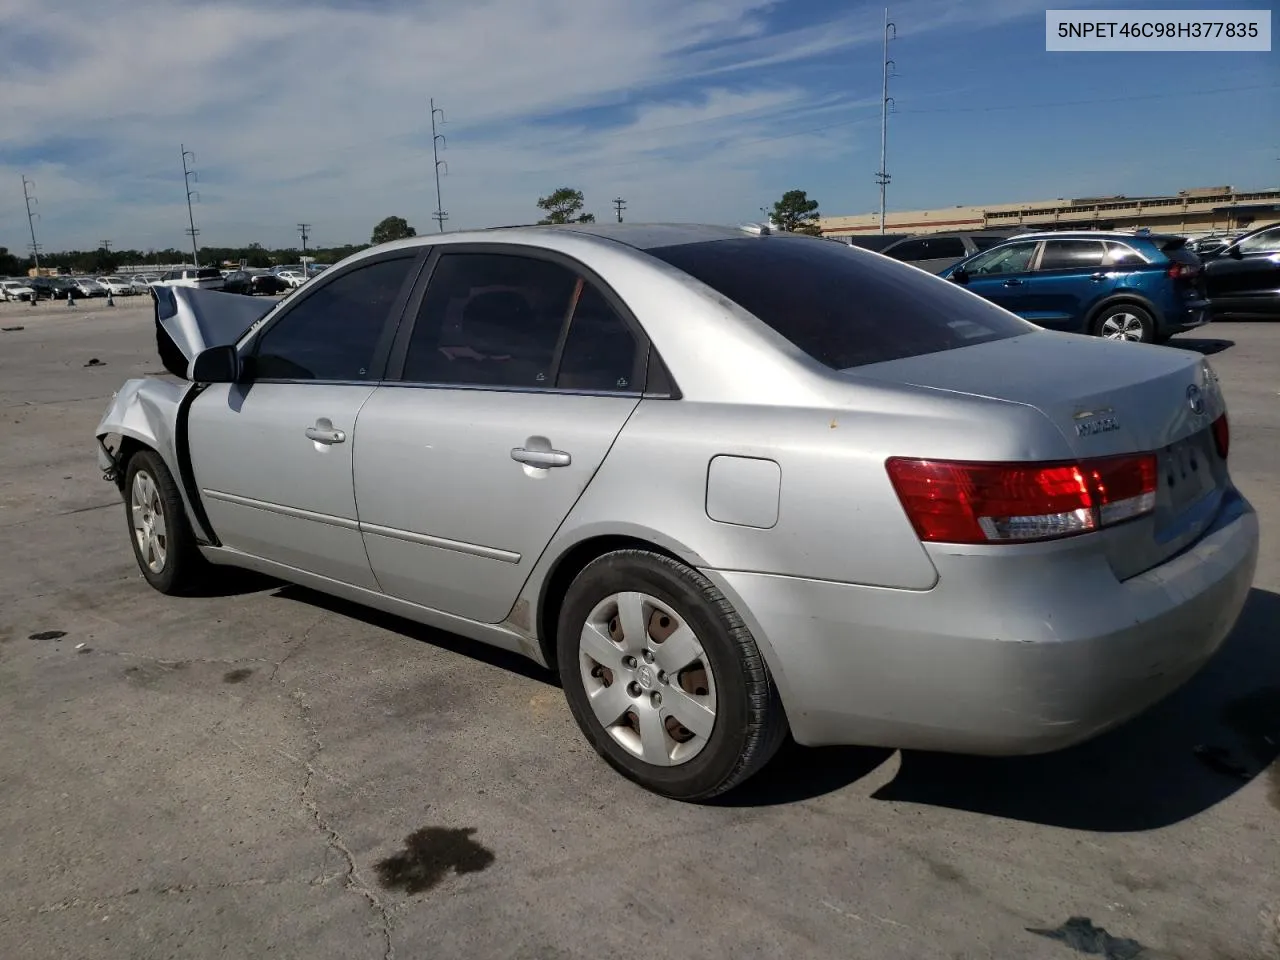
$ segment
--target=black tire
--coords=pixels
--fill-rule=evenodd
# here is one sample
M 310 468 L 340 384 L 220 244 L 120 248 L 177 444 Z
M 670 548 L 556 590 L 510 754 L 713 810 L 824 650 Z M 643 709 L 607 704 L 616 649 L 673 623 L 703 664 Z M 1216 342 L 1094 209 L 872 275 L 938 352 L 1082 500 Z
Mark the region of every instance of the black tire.
M 1154 343 L 1157 335 L 1155 321 L 1150 312 L 1135 304 L 1123 302 L 1105 306 L 1095 318 L 1092 329 L 1095 336 L 1113 339 L 1123 339 L 1133 342 Z M 1118 326 L 1132 331 L 1135 320 L 1140 330 L 1139 336 L 1108 336 L 1106 330 L 1111 320 Z
M 705 800 L 730 790 L 760 770 L 773 757 L 789 732 L 783 707 L 764 660 L 748 628 L 723 594 L 700 573 L 666 556 L 643 550 L 630 549 L 612 552 L 595 560 L 580 572 L 565 594 L 557 627 L 558 668 L 570 710 L 592 747 L 611 765 L 629 779 L 658 794 L 685 801 Z M 614 594 L 636 591 L 656 599 L 693 630 L 714 679 L 715 707 L 714 723 L 700 750 L 690 758 L 670 767 L 643 761 L 615 739 L 596 716 L 584 681 L 580 649 L 583 629 L 595 608 Z M 651 648 L 655 643 L 647 625 L 644 643 Z M 677 724 L 678 733 L 689 733 Z
M 162 458 L 152 450 L 141 450 L 130 458 L 126 468 L 124 490 L 125 520 L 130 543 L 142 574 L 153 588 L 165 594 L 181 594 L 191 589 L 206 570 L 206 563 L 199 551 L 185 511 L 178 487 Z M 145 556 L 134 522 L 134 490 L 141 473 L 154 484 L 158 495 L 155 499 L 163 516 L 165 533 L 162 539 L 163 561 L 154 567 L 147 557 L 155 560 L 158 555 L 151 553 Z

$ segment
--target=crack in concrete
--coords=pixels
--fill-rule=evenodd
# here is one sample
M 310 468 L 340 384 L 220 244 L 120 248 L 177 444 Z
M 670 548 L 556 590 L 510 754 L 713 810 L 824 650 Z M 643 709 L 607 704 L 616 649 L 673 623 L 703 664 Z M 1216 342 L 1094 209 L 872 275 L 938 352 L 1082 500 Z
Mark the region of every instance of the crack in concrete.
M 83 507 L 70 509 L 28 518 L 10 523 L 0 524 L 0 530 L 7 530 L 35 523 L 116 507 L 120 505 L 121 501 L 117 499 L 108 503 L 104 503 Z
M 186 664 L 204 664 L 233 665 L 245 663 L 276 664 L 268 658 L 255 658 L 251 657 L 235 658 L 165 658 L 125 651 L 106 650 L 95 647 L 92 652 L 107 656 L 112 656 L 129 659 L 135 659 L 167 666 L 176 666 Z
M 327 845 L 340 852 L 344 861 L 344 869 L 340 875 L 346 889 L 358 894 L 368 901 L 380 921 L 384 947 L 384 960 L 394 960 L 395 952 L 391 934 L 393 913 L 374 892 L 360 873 L 355 857 L 336 829 L 322 812 L 311 793 L 316 770 L 313 764 L 324 748 L 312 720 L 310 708 L 302 691 L 296 689 L 290 695 L 298 705 L 302 720 L 313 748 L 311 754 L 303 761 L 307 774 L 300 789 L 300 801 L 326 837 Z M 322 863 L 320 883 L 335 877 L 325 877 Z

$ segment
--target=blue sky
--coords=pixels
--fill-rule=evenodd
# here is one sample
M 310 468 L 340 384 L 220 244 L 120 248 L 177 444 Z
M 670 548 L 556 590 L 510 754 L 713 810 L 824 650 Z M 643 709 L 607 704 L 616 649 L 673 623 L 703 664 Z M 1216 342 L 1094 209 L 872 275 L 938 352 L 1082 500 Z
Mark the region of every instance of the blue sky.
M 628 220 L 753 220 L 786 189 L 805 188 L 828 215 L 868 212 L 878 204 L 880 66 L 883 4 L 844 0 L 366 0 L 254 3 L 231 0 L 5 0 L 0 9 L 0 185 L 0 244 L 19 251 L 28 244 L 20 176 L 36 181 L 39 240 L 47 248 L 184 246 L 186 219 L 179 144 L 196 151 L 200 241 L 214 245 L 294 243 L 296 222 L 310 222 L 313 245 L 366 240 L 375 221 L 402 214 L 422 232 L 434 228 L 428 98 L 445 110 L 444 199 L 451 229 L 533 221 L 536 198 L 563 184 L 580 187 L 597 218 L 610 215 L 613 196 L 626 197 Z M 892 3 L 895 110 L 889 132 L 890 210 L 1119 193 L 1132 195 L 1225 184 L 1248 188 L 1280 186 L 1280 53 L 1049 53 L 1044 50 L 1044 0 L 905 0 Z M 1206 8 L 1215 4 L 1127 1 L 1124 8 Z

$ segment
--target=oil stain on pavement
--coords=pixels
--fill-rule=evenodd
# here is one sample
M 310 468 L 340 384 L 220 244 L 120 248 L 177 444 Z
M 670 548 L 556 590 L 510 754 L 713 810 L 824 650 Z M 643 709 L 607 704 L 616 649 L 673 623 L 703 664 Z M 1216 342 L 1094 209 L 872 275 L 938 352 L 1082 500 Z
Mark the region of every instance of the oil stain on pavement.
M 247 668 L 239 668 L 226 672 L 223 677 L 223 682 L 229 684 L 240 684 L 247 680 L 255 672 L 251 669 Z
M 440 883 L 451 869 L 458 875 L 483 871 L 495 861 L 494 854 L 473 839 L 475 828 L 459 828 L 425 827 L 405 837 L 404 850 L 377 863 L 374 868 L 381 884 L 385 889 L 400 889 L 410 894 L 425 892 Z
M 1095 926 L 1088 917 L 1072 917 L 1055 929 L 1027 928 L 1029 932 L 1061 942 L 1082 954 L 1101 957 L 1105 960 L 1139 960 L 1146 952 L 1144 946 L 1134 939 L 1112 937 L 1104 928 Z
M 27 639 L 40 641 L 49 640 L 58 640 L 66 636 L 66 632 L 59 630 L 47 630 L 31 634 Z

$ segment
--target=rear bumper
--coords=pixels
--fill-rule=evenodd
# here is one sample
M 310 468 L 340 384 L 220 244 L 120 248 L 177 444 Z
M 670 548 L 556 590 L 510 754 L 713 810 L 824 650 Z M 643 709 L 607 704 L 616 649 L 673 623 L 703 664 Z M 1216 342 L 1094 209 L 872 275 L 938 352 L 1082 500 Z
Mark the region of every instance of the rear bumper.
M 1165 314 L 1163 327 L 1166 332 L 1171 334 L 1196 328 L 1210 322 L 1212 318 L 1211 303 L 1206 299 L 1181 302 L 1175 311 Z
M 1211 657 L 1235 624 L 1250 589 L 1258 551 L 1258 521 L 1249 503 L 1233 492 L 1210 530 L 1191 548 L 1154 569 L 1120 583 L 1100 556 L 995 561 L 995 577 L 987 557 L 940 556 L 938 586 L 915 592 L 749 573 L 704 571 L 735 604 L 763 646 L 777 680 L 796 741 L 805 744 L 856 744 L 996 755 L 1048 752 L 1089 738 L 1133 716 L 1182 685 Z

